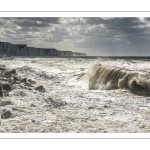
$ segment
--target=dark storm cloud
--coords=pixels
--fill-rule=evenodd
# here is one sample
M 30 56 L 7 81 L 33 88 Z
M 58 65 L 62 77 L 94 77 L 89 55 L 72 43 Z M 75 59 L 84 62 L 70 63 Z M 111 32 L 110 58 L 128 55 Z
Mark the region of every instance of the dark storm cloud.
M 124 27 L 128 27 L 140 25 L 145 25 L 145 23 L 141 22 L 141 21 L 140 19 L 135 17 L 127 18 L 128 17 L 120 18 L 104 18 L 106 19 L 102 18 L 92 17 L 90 18 L 85 18 L 86 22 L 87 23 L 93 25 L 93 24 L 97 25 L 100 24 L 104 24 L 109 26 Z
M 10 35 L 13 35 L 14 37 L 16 36 L 19 37 L 17 36 L 22 35 L 25 36 L 21 38 L 28 38 L 26 36 L 26 34 L 27 36 L 30 31 L 33 35 L 35 32 L 40 32 L 40 29 L 35 27 L 23 27 L 19 29 L 11 29 L 7 28 L 3 31 L 5 36 L 10 37 Z
M 7 21 L 1 20 L 0 21 L 0 25 L 6 25 Z
M 60 18 L 53 17 L 43 18 L 35 17 L 37 18 L 23 18 L 23 20 L 31 21 L 35 22 L 39 22 L 51 24 L 60 24 Z
M 146 21 L 150 21 L 150 17 L 145 17 L 144 20 Z
M 24 21 L 39 22 L 44 23 L 55 24 L 59 24 L 60 22 L 60 18 L 58 17 L 33 17 L 35 18 L 31 17 L 4 17 L 0 19 L 11 21 Z
M 26 17 L 28 18 L 23 18 L 19 17 L 21 18 L 17 17 L 19 18 L 11 18 L 12 23 L 15 25 L 17 25 L 21 27 L 33 27 L 32 30 L 34 27 L 34 30 L 37 30 L 38 32 L 38 29 L 35 29 L 35 27 L 41 28 L 50 27 L 51 25 L 60 24 L 60 18 L 53 17 L 49 18 L 51 17 L 46 18 L 42 18 L 36 17 L 38 18 L 32 18 L 32 17 L 30 18 Z M 9 20 L 10 22 L 10 19 L 8 18 L 3 18 L 5 20 Z M 32 28 L 27 29 L 29 30 Z
M 41 30 L 41 26 L 40 28 L 31 26 L 32 27 L 27 27 L 25 26 L 17 30 L 17 34 L 18 32 L 19 34 L 25 32 L 40 32 Z
M 9 18 L 6 17 L 2 18 L 0 20 L 0 25 L 4 25 L 7 22 L 9 22 L 12 26 L 13 24 L 19 26 L 23 28 L 24 27 L 34 27 L 34 29 L 37 30 L 39 29 L 35 29 L 37 26 L 37 28 L 41 28 L 50 27 L 51 25 L 60 24 L 60 18 L 56 17 L 46 17 L 48 18 L 43 17 L 39 18 L 40 17 L 23 17 L 25 18 L 21 17 L 10 17 L 12 18 L 8 17 Z M 6 25 L 6 27 L 9 27 L 9 25 Z M 29 30 L 32 28 L 27 29 Z
M 13 23 L 19 26 L 24 27 L 41 27 L 42 28 L 47 27 L 50 25 L 47 23 L 41 23 L 29 21 L 13 21 Z
M 5 35 L 15 34 L 16 33 L 8 29 L 7 29 L 4 31 Z
M 138 26 L 142 26 L 146 25 L 146 23 L 141 21 L 139 18 L 135 18 L 136 17 L 132 18 L 110 18 L 108 19 L 104 18 L 106 19 L 100 18 L 86 18 L 86 23 L 92 25 L 96 25 L 103 24 L 107 29 L 112 31 L 115 30 L 117 34 L 118 33 L 121 32 L 125 33 L 129 33 L 134 32 L 132 33 L 139 32 L 143 32 L 143 28 L 137 28 Z
M 0 25 L 4 25 L 6 23 L 1 21 L 0 20 Z

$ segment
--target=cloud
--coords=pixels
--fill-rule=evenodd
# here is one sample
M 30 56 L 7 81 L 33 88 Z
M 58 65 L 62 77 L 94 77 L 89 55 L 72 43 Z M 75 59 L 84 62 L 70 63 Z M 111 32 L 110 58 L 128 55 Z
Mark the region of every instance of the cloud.
M 61 49 L 69 50 L 73 50 L 81 52 L 83 51 L 88 53 L 90 55 L 100 55 L 104 53 L 108 55 L 115 55 L 136 54 L 143 55 L 143 51 L 145 54 L 146 54 L 150 45 L 150 18 L 145 18 L 141 19 L 137 17 L 113 17 L 109 18 L 91 17 L 69 17 L 65 18 L 65 17 L 60 18 L 56 17 L 8 17 L 0 18 L 0 31 L 1 35 L 0 37 L 0 41 L 7 40 L 7 42 L 24 43 L 28 44 L 29 46 L 50 47 L 56 47 L 61 45 Z
M 142 22 L 141 21 L 139 18 L 135 17 L 126 17 L 120 18 L 114 17 L 116 18 L 107 18 L 109 19 L 104 18 L 106 19 L 94 17 L 89 17 L 91 18 L 85 18 L 86 22 L 87 23 L 91 25 L 105 24 L 106 25 L 111 26 L 124 28 L 122 27 L 128 27 L 140 25 L 146 25 L 144 24 L 146 23 Z
M 5 22 L 1 21 L 0 22 L 0 26 L 5 24 Z
M 107 19 L 99 18 L 86 18 L 86 23 L 92 25 L 99 25 L 103 24 L 107 29 L 107 30 L 114 31 L 117 33 L 121 33 L 125 34 L 139 32 L 143 31 L 143 27 L 147 24 L 144 22 L 143 22 L 138 18 L 133 17 L 129 18 L 123 17 L 125 18 L 111 18 Z M 142 28 L 137 28 L 140 27 Z
M 30 21 L 13 21 L 14 24 L 22 27 L 40 27 L 45 28 L 43 27 L 47 27 L 50 25 L 47 23 L 41 23 Z
M 44 23 L 55 24 L 59 24 L 60 22 L 60 18 L 58 17 L 33 17 L 35 18 L 31 17 L 2 17 L 1 20 L 10 21 L 24 21 L 39 22 Z
M 48 17 L 44 18 L 46 17 L 40 17 L 42 18 L 38 17 L 32 18 L 33 17 L 29 18 L 21 18 L 22 19 L 27 21 L 38 22 L 52 24 L 60 24 L 60 18 L 56 17 Z M 20 19 L 20 18 L 16 18 L 19 19 Z
M 80 33 L 85 36 L 83 40 L 79 43 L 75 45 L 79 48 L 83 48 L 92 49 L 97 53 L 97 52 L 102 50 L 106 53 L 111 54 L 111 55 L 117 51 L 117 53 L 124 54 L 124 52 L 127 53 L 131 54 L 132 51 L 137 52 L 139 55 L 142 51 L 136 46 L 141 44 L 143 47 L 148 47 L 148 46 L 150 42 L 150 37 L 149 32 L 150 34 L 150 29 L 146 22 L 141 21 L 139 18 L 89 18 L 85 18 L 86 25 L 87 24 L 89 24 L 89 27 L 81 29 Z

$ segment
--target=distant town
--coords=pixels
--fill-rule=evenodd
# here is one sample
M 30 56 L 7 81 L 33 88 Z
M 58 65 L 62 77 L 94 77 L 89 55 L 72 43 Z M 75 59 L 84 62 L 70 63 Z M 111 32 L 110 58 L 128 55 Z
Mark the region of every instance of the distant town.
M 1 55 L 16 56 L 87 56 L 87 54 L 85 53 L 76 52 L 68 51 L 61 51 L 54 48 L 40 48 L 32 47 L 28 47 L 27 44 L 14 44 L 6 42 L 0 42 L 0 53 Z

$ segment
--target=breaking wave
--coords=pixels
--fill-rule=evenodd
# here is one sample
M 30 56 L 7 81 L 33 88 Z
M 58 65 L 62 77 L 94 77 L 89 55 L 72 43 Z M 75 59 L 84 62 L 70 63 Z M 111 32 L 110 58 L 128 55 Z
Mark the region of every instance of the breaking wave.
M 94 63 L 89 73 L 89 89 L 102 89 L 106 90 L 117 89 L 124 89 L 135 90 L 146 91 L 150 91 L 150 73 L 145 71 L 139 70 L 132 70 L 121 67 L 119 67 L 108 65 L 103 65 L 99 63 L 101 62 L 97 62 L 95 63 Z

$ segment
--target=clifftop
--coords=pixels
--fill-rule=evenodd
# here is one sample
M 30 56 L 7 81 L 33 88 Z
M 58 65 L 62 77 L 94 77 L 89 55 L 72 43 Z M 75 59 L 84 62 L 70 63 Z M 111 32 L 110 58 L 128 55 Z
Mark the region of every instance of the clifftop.
M 13 56 L 87 56 L 87 54 L 78 52 L 66 51 L 61 51 L 54 48 L 40 48 L 32 47 L 28 47 L 27 44 L 14 44 L 6 42 L 0 42 L 0 54 L 3 55 L 3 54 Z

